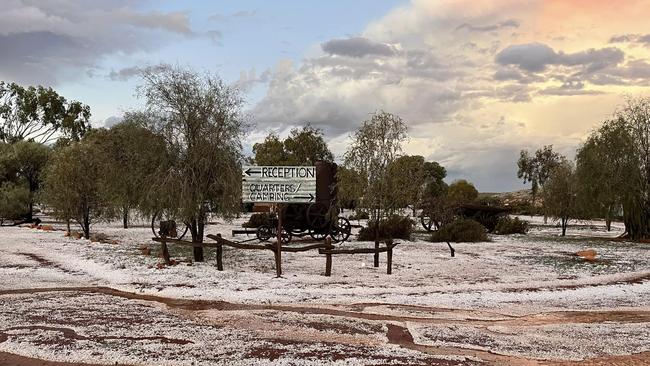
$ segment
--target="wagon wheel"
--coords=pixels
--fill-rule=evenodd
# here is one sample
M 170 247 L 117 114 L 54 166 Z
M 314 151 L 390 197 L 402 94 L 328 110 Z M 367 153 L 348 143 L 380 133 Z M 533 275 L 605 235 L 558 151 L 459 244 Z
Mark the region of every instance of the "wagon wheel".
M 437 226 L 432 217 L 433 216 L 422 214 L 420 218 L 421 223 L 425 230 L 429 232 L 433 231 L 433 228 L 437 228 Z
M 152 217 L 151 225 L 151 229 L 155 237 L 158 238 L 160 237 L 159 233 L 160 227 L 160 222 L 163 221 L 173 220 L 173 219 L 164 214 L 163 211 L 157 211 Z M 179 234 L 175 239 L 181 240 L 187 233 L 189 229 L 189 225 L 186 223 L 180 223 L 185 228 L 179 227 L 177 233 Z
M 351 225 L 348 219 L 343 217 L 338 217 L 330 232 L 330 234 L 334 242 L 338 243 L 341 242 L 345 242 L 349 237 L 351 233 Z
M 325 231 L 320 230 L 310 229 L 309 234 L 314 240 L 321 241 L 325 239 L 327 235 L 327 232 Z
M 256 237 L 261 241 L 267 241 L 272 237 L 273 233 L 271 228 L 267 225 L 262 225 L 257 228 L 256 233 Z
M 329 222 L 328 217 L 329 210 L 329 206 L 322 203 L 314 203 L 308 206 L 307 213 L 307 222 L 309 225 L 310 229 L 324 229 L 328 226 Z

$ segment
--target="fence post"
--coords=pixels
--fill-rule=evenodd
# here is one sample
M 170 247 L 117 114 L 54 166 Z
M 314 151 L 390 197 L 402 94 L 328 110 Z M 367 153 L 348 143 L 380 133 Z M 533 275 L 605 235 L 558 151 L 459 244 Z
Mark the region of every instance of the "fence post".
M 274 254 L 275 252 L 276 276 L 277 278 L 281 277 L 282 273 L 281 262 L 282 240 L 282 230 L 283 226 L 282 221 L 282 208 L 283 208 L 282 204 L 277 204 L 277 216 L 278 220 L 277 231 L 277 240 L 275 249 Z
M 392 240 L 388 240 L 386 241 L 387 249 L 387 273 L 388 275 L 392 274 L 392 266 L 393 242 Z
M 166 241 L 166 237 L 163 235 L 161 235 L 161 243 L 162 255 L 166 265 L 171 265 L 171 262 L 169 253 Z
M 216 235 L 218 239 L 217 242 L 216 252 L 217 256 L 217 267 L 218 271 L 223 271 L 223 264 L 222 260 L 223 250 L 223 246 L 221 242 L 221 235 L 220 233 Z
M 327 250 L 326 257 L 326 261 L 325 276 L 331 276 L 332 262 L 332 257 L 331 250 L 333 249 L 331 237 L 327 237 L 325 242 L 326 244 L 326 252 Z
M 376 249 L 374 256 L 374 267 L 379 267 L 379 251 L 378 253 L 379 247 L 379 242 L 376 238 L 375 243 L 375 251 Z

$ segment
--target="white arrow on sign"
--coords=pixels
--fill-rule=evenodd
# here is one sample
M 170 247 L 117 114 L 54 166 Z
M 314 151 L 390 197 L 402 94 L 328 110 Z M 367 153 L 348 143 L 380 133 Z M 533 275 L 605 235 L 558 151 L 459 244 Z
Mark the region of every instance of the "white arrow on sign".
M 316 180 L 315 167 L 311 166 L 244 166 L 242 170 L 242 202 L 274 203 L 307 203 L 314 202 L 316 197 Z

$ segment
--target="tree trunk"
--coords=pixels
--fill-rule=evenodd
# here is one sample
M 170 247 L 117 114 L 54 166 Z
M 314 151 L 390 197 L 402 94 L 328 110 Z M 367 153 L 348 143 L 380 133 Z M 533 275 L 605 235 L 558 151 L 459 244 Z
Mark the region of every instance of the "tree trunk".
M 71 234 L 70 219 L 67 219 L 66 222 L 66 226 L 68 235 L 72 235 Z
M 27 222 L 32 222 L 33 218 L 33 208 L 34 204 L 32 199 L 30 196 L 30 199 L 28 211 L 27 218 Z M 31 197 L 31 194 L 30 195 Z
M 204 225 L 205 225 L 204 220 L 200 219 L 193 219 L 191 225 L 190 229 L 192 236 L 192 243 L 203 243 Z M 203 262 L 204 258 L 203 247 L 193 247 L 193 254 L 195 262 Z
M 86 239 L 90 239 L 90 222 L 89 213 L 87 210 L 84 214 L 83 221 L 83 226 L 84 236 Z
M 562 236 L 564 237 L 566 233 L 567 223 L 568 223 L 568 219 L 564 218 L 562 218 L 561 221 L 562 232 Z
M 129 208 L 125 206 L 125 207 L 122 208 L 123 212 L 122 211 L 123 221 L 123 227 L 124 229 L 128 229 L 128 222 L 129 212 Z

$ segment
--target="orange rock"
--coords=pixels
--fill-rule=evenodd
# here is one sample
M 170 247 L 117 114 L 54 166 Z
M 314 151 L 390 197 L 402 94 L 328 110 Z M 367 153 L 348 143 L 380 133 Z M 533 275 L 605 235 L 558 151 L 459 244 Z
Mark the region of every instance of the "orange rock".
M 150 255 L 151 253 L 151 249 L 149 247 L 143 246 L 145 247 L 140 247 L 140 249 L 143 255 Z
M 68 237 L 71 236 L 70 232 L 66 231 L 64 234 L 64 237 Z
M 54 229 L 52 225 L 42 225 L 41 228 L 41 230 L 48 231 L 53 231 Z
M 579 257 L 584 259 L 588 261 L 593 261 L 596 259 L 597 253 L 595 250 L 591 249 L 586 249 L 588 250 L 583 250 L 576 252 L 576 255 Z
M 79 232 L 75 232 L 72 234 L 72 238 L 73 237 L 78 240 L 79 239 L 83 238 L 82 237 L 82 234 Z

